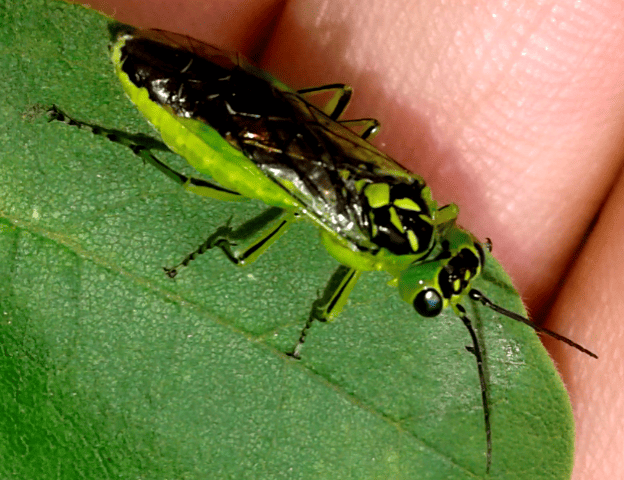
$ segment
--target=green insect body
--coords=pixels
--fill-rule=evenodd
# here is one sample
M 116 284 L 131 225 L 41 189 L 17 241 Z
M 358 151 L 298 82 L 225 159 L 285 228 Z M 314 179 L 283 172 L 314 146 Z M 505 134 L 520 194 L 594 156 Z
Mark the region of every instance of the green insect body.
M 426 270 L 448 271 L 447 264 L 462 251 L 462 258 L 470 253 L 473 261 L 465 261 L 447 281 L 444 293 L 432 306 L 419 311 L 430 316 L 459 301 L 472 278 L 479 274 L 484 257 L 480 242 L 454 224 L 458 209 L 453 205 L 439 209 L 423 179 L 406 171 L 351 130 L 331 118 L 331 105 L 325 112 L 310 104 L 300 95 L 236 56 L 181 36 L 150 31 L 122 37 L 114 45 L 112 54 L 117 74 L 131 100 L 157 129 L 168 146 L 186 159 L 198 171 L 209 175 L 231 194 L 207 190 L 195 192 L 225 200 L 255 198 L 290 213 L 298 212 L 321 227 L 323 244 L 338 261 L 357 271 L 386 270 L 401 286 L 402 297 L 412 304 L 418 294 L 439 281 L 439 273 L 428 281 L 418 270 L 426 263 Z M 441 261 L 430 258 L 435 246 L 445 237 L 462 239 L 465 243 L 452 242 Z M 420 279 L 410 286 L 402 277 Z
M 487 388 L 479 340 L 461 302 L 471 300 L 560 340 L 596 358 L 593 353 L 571 341 L 491 302 L 470 285 L 482 272 L 490 246 L 455 224 L 458 210 L 454 204 L 438 207 L 423 179 L 407 171 L 366 141 L 379 129 L 374 119 L 339 120 L 351 97 L 350 88 L 340 84 L 295 91 L 233 53 L 229 53 L 187 37 L 161 31 L 150 30 L 120 33 L 111 49 L 114 67 L 128 97 L 160 133 L 169 148 L 186 159 L 197 171 L 209 175 L 213 181 L 190 178 L 176 172 L 151 155 L 148 147 L 126 143 L 135 153 L 193 193 L 231 202 L 253 197 L 272 207 L 261 221 L 242 238 L 232 242 L 229 227 L 214 235 L 176 266 L 165 271 L 173 278 L 180 268 L 208 249 L 219 247 L 235 264 L 251 264 L 295 222 L 307 219 L 319 227 L 323 246 L 344 267 L 332 291 L 312 313 L 292 354 L 298 357 L 308 329 L 314 320 L 331 321 L 339 314 L 363 271 L 385 271 L 392 275 L 389 284 L 397 287 L 401 298 L 424 317 L 434 317 L 451 307 L 469 331 L 479 374 L 486 436 L 486 471 L 490 469 L 492 449 Z M 320 109 L 305 99 L 319 93 L 334 93 L 330 101 Z M 52 117 L 77 126 L 87 126 L 53 108 Z M 112 140 L 125 143 L 99 126 L 93 133 L 105 134 Z

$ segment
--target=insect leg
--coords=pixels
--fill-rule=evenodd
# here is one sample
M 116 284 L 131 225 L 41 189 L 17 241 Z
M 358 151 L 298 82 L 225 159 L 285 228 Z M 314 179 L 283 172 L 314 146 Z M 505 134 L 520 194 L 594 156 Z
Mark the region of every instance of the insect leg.
M 165 271 L 169 277 L 174 278 L 181 268 L 186 266 L 198 256 L 213 248 L 217 247 L 221 249 L 232 263 L 239 265 L 244 265 L 252 263 L 262 254 L 279 238 L 287 231 L 289 227 L 297 218 L 296 213 L 275 207 L 271 207 L 257 217 L 234 229 L 227 225 L 220 228 L 195 250 L 189 254 L 179 263 L 173 267 L 164 267 Z
M 468 330 L 472 340 L 472 346 L 466 346 L 467 350 L 475 356 L 476 360 L 481 389 L 482 403 L 484 414 L 485 431 L 486 435 L 486 472 L 489 473 L 491 464 L 492 446 L 489 404 L 487 392 L 487 387 L 483 363 L 483 359 L 477 336 L 470 320 L 466 315 L 466 311 L 461 305 L 457 304 L 455 308 L 456 313 L 461 319 Z
M 361 138 L 365 140 L 369 140 L 375 137 L 380 129 L 380 124 L 378 120 L 371 118 L 364 118 L 360 119 L 339 121 L 338 123 L 348 128 L 358 134 Z
M 300 358 L 300 351 L 308 332 L 313 322 L 317 320 L 322 322 L 331 321 L 340 313 L 347 301 L 350 294 L 363 271 L 341 265 L 334 273 L 329 281 L 321 298 L 314 302 L 311 313 L 301 333 L 297 344 L 290 355 L 296 358 Z
M 53 105 L 47 112 L 50 121 L 60 121 L 68 125 L 87 130 L 96 135 L 102 136 L 113 142 L 126 146 L 146 163 L 151 165 L 159 170 L 172 180 L 181 185 L 184 189 L 196 194 L 226 201 L 233 201 L 245 199 L 242 195 L 232 190 L 224 188 L 216 183 L 201 179 L 187 176 L 176 171 L 161 161 L 150 152 L 153 150 L 170 151 L 168 147 L 163 143 L 145 135 L 130 135 L 115 129 L 111 129 L 76 120 L 68 116 L 57 107 Z
M 146 163 L 152 165 L 174 181 L 182 186 L 185 190 L 198 195 L 212 198 L 224 201 L 236 201 L 245 200 L 246 198 L 237 192 L 223 187 L 217 183 L 208 181 L 200 178 L 190 177 L 176 171 L 153 155 L 148 148 L 140 145 L 128 145 L 129 148 Z
M 353 92 L 350 86 L 342 84 L 329 84 L 318 87 L 315 87 L 298 90 L 297 93 L 303 97 L 307 97 L 322 93 L 334 91 L 332 98 L 321 108 L 331 119 L 336 120 L 343 114 L 350 101 Z
M 344 112 L 349 104 L 353 92 L 350 86 L 342 84 L 331 84 L 327 85 L 298 90 L 297 93 L 304 97 L 309 97 L 317 94 L 331 91 L 335 91 L 332 97 L 322 108 L 323 112 L 332 119 L 337 121 Z M 376 119 L 368 118 L 359 119 L 339 121 L 339 123 L 353 131 L 364 139 L 372 139 L 379 131 L 380 123 Z
M 459 208 L 454 204 L 453 203 L 440 207 L 435 213 L 435 223 L 437 231 L 440 236 L 443 236 L 448 229 L 455 225 L 456 218 L 459 212 Z

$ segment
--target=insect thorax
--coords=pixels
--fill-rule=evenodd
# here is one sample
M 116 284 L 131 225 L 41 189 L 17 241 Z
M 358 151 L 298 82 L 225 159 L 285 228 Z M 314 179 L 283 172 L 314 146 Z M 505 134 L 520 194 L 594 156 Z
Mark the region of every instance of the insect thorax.
M 471 281 L 480 274 L 485 264 L 485 253 L 481 243 L 471 234 L 458 226 L 454 226 L 441 241 L 442 248 L 446 249 L 448 258 L 440 260 L 442 265 L 438 277 L 438 282 L 442 295 L 452 303 L 462 298 L 470 286 Z
M 371 239 L 378 246 L 384 248 L 397 255 L 424 254 L 429 251 L 434 238 L 434 229 L 429 206 L 422 198 L 423 183 L 416 181 L 410 183 L 393 179 L 395 183 L 370 182 L 362 188 L 362 203 L 367 220 Z

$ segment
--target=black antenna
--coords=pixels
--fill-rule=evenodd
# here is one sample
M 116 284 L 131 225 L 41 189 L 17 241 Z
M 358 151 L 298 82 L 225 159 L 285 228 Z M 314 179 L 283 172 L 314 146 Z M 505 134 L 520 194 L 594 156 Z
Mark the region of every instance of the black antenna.
M 466 346 L 467 350 L 474 355 L 476 359 L 481 389 L 482 401 L 484 416 L 487 449 L 486 450 L 486 473 L 489 473 L 491 465 L 492 449 L 492 443 L 489 406 L 485 376 L 481 351 L 478 340 L 470 319 L 465 315 L 466 311 L 459 303 L 455 307 L 460 314 L 459 316 L 468 330 L 472 340 L 472 346 Z
M 455 308 L 460 317 L 470 334 L 472 341 L 472 345 L 465 348 L 476 357 L 477 366 L 481 389 L 482 403 L 484 414 L 484 418 L 487 448 L 486 457 L 486 473 L 489 473 L 491 465 L 492 449 L 489 403 L 483 363 L 483 359 L 477 336 L 470 320 L 466 315 L 466 311 L 460 304 L 456 304 Z M 525 324 L 529 326 L 539 333 L 544 333 L 571 346 L 584 353 L 594 358 L 598 358 L 597 355 L 571 340 L 550 330 L 536 324 L 524 317 L 501 307 L 493 303 L 479 291 L 472 288 L 469 292 L 469 297 L 473 300 L 477 301 L 498 313 Z
M 543 333 L 563 342 L 592 357 L 598 359 L 597 355 L 573 341 L 568 338 L 536 324 L 518 314 L 503 308 L 495 304 L 486 297 L 479 291 L 472 288 L 469 293 L 469 297 L 474 300 L 479 302 L 484 305 L 497 312 L 512 319 L 516 320 L 529 326 L 539 333 Z

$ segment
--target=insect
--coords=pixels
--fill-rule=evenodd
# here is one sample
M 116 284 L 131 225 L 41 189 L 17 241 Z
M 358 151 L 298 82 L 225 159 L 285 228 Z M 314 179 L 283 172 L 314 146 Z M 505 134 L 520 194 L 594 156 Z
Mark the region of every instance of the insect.
M 131 142 L 97 126 L 91 130 L 130 147 L 133 152 L 191 192 L 225 201 L 258 199 L 270 207 L 262 221 L 235 240 L 229 226 L 222 228 L 176 266 L 164 270 L 172 278 L 198 255 L 217 246 L 234 264 L 251 264 L 296 222 L 309 220 L 318 227 L 323 245 L 341 265 L 330 291 L 313 310 L 291 355 L 299 358 L 307 332 L 314 321 L 331 321 L 339 315 L 362 272 L 381 270 L 388 272 L 402 299 L 412 305 L 418 316 L 434 317 L 451 308 L 468 330 L 479 376 L 486 438 L 486 470 L 491 469 L 492 445 L 487 387 L 481 346 L 463 304 L 471 300 L 559 340 L 597 359 L 596 355 L 575 342 L 535 324 L 520 315 L 500 307 L 470 285 L 482 272 L 491 247 L 455 223 L 459 208 L 454 204 L 438 206 L 423 178 L 407 171 L 368 142 L 378 132 L 379 124 L 375 119 L 341 120 L 353 91 L 341 83 L 294 91 L 237 55 L 180 35 L 157 30 L 121 31 L 111 49 L 115 71 L 128 97 L 159 132 L 168 148 L 185 158 L 197 171 L 211 176 L 211 181 L 189 177 L 175 171 L 152 155 L 149 145 Z M 50 117 L 80 127 L 90 126 L 72 119 L 53 107 Z M 307 101 L 316 94 L 331 94 L 331 99 L 320 109 Z

